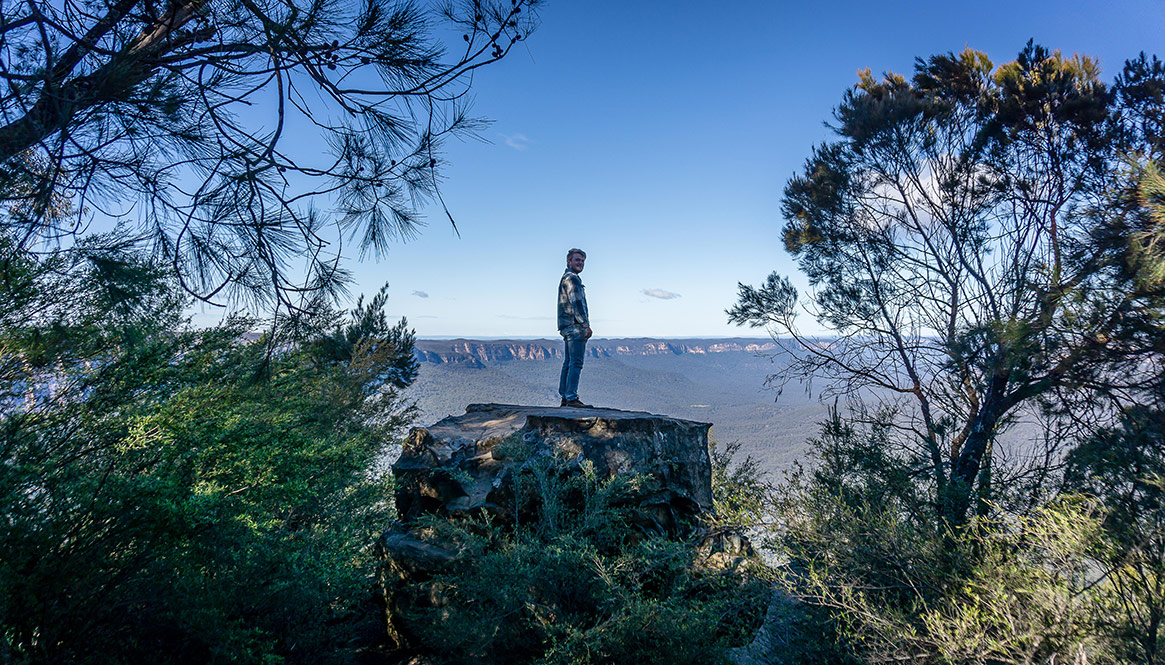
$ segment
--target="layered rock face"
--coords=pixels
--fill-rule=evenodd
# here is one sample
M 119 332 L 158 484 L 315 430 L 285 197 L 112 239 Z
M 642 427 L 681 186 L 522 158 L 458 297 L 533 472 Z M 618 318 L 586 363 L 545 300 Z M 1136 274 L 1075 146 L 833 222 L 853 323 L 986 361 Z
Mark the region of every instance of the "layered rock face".
M 601 481 L 625 474 L 646 480 L 635 484 L 640 490 L 620 499 L 631 524 L 642 532 L 694 543 L 697 565 L 718 569 L 733 569 L 752 554 L 751 546 L 739 534 L 701 527 L 698 517 L 712 513 L 711 463 L 707 446 L 710 424 L 617 409 L 577 409 L 473 403 L 463 415 L 446 418 L 433 425 L 412 430 L 393 469 L 396 482 L 396 504 L 402 521 L 384 533 L 377 544 L 382 563 L 381 578 L 389 637 L 399 648 L 411 645 L 409 624 L 400 617 L 442 605 L 440 585 L 430 581 L 452 567 L 466 562 L 460 545 L 434 536 L 433 530 L 418 526 L 415 518 L 430 514 L 450 519 L 472 516 L 485 517 L 491 528 L 503 528 L 524 521 L 524 507 L 518 485 L 551 473 L 566 475 L 586 473 Z
M 463 415 L 446 418 L 431 426 L 412 430 L 395 465 L 397 512 L 408 521 L 426 512 L 458 516 L 483 509 L 495 519 L 510 523 L 517 518 L 513 484 L 523 471 L 550 458 L 572 470 L 588 463 L 600 480 L 620 474 L 645 474 L 654 479 L 651 492 L 636 501 L 656 528 L 673 533 L 682 520 L 712 509 L 711 472 L 707 437 L 711 424 L 614 409 L 583 409 L 484 404 L 471 404 Z
M 531 360 L 562 359 L 563 350 L 561 340 L 417 340 L 415 350 L 417 360 L 438 365 L 449 363 L 473 367 L 485 367 L 499 362 Z M 693 354 L 702 355 L 731 352 L 767 353 L 775 351 L 778 347 L 772 340 L 743 338 L 735 339 L 705 339 L 665 340 L 639 338 L 635 339 L 591 339 L 586 350 L 588 357 L 644 356 Z

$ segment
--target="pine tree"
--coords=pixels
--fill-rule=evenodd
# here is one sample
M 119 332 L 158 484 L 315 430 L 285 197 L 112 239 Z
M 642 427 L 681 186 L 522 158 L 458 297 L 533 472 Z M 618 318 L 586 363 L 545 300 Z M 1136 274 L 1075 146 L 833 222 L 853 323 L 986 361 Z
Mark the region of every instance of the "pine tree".
M 535 28 L 537 0 L 457 0 L 437 6 L 390 0 L 65 0 L 59 3 L 24 0 L 0 6 L 0 198 L 14 212 L 5 221 L 21 248 L 69 242 L 96 220 L 98 226 L 112 219 L 170 268 L 186 291 L 206 301 L 240 300 L 276 308 L 302 308 L 305 296 L 334 294 L 346 281 L 339 247 L 353 240 L 362 252 L 383 252 L 391 240 L 417 231 L 419 202 L 439 197 L 441 139 L 477 127 L 466 114 L 466 99 L 474 70 L 503 58 Z M 453 44 L 443 47 L 440 34 L 450 34 Z

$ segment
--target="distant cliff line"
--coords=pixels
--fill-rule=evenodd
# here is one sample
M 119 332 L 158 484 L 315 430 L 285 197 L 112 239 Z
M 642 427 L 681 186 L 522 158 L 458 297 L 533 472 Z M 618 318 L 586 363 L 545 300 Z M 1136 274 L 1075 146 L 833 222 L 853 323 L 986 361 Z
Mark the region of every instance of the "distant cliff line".
M 507 361 L 561 359 L 563 351 L 561 340 L 553 339 L 523 340 L 474 340 L 470 339 L 422 340 L 416 341 L 415 354 L 419 361 L 436 364 L 457 364 L 477 367 Z M 730 352 L 762 353 L 775 351 L 778 347 L 771 339 L 763 338 L 680 339 L 626 338 L 602 339 L 595 338 L 587 344 L 588 357 L 600 357 L 695 354 L 700 355 Z

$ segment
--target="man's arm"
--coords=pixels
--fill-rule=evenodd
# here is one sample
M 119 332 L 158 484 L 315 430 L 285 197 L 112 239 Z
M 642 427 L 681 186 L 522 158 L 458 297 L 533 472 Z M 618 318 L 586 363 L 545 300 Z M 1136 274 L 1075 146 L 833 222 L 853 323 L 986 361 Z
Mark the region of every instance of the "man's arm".
M 589 314 L 584 291 L 580 278 L 576 275 L 571 275 L 567 280 L 567 293 L 574 316 L 575 322 L 582 326 L 585 330 L 586 338 L 590 338 L 593 334 L 589 322 Z

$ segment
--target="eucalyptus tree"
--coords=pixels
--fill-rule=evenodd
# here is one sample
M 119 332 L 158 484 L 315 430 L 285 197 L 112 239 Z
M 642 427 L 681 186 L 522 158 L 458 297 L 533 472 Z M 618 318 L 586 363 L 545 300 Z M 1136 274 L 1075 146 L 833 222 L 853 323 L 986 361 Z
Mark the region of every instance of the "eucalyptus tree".
M 975 505 L 984 510 L 996 499 L 1000 457 L 1022 458 L 1018 450 L 1000 450 L 998 440 L 1023 410 L 1060 414 L 1044 421 L 1051 426 L 1079 424 L 1070 417 L 1130 403 L 1152 382 L 1154 353 L 1160 354 L 1162 289 L 1139 276 L 1130 226 L 1144 219 L 1143 206 L 1128 194 L 1130 163 L 1160 156 L 1160 62 L 1132 61 L 1112 87 L 1102 82 L 1094 59 L 1051 52 L 1029 43 L 1015 61 L 996 67 L 985 54 L 968 49 L 917 61 L 912 79 L 890 73 L 879 79 L 866 70 L 835 111 L 835 140 L 818 147 L 783 192 L 784 244 L 810 282 L 809 298 L 802 299 L 789 279 L 775 273 L 760 287 L 741 285 L 738 303 L 727 312 L 734 323 L 770 327 L 789 358 L 783 380 L 813 378 L 826 384 L 825 394 L 849 398 L 855 414 L 877 412 L 895 434 L 890 438 L 918 483 L 931 489 L 930 517 L 938 524 L 963 525 Z M 1067 433 L 1052 430 L 1041 453 L 1007 469 L 1031 489 L 1045 483 Z M 828 335 L 810 336 L 797 324 L 798 313 L 808 313 Z
M 420 203 L 440 199 L 441 139 L 476 128 L 465 108 L 475 70 L 506 57 L 536 26 L 538 0 L 452 0 L 439 4 L 392 0 L 7 0 L 0 7 L 0 200 L 8 205 L 5 223 L 20 249 L 67 244 L 113 220 L 167 263 L 186 291 L 207 302 L 241 299 L 280 309 L 342 287 L 345 274 L 339 259 L 351 242 L 362 252 L 382 253 L 390 240 L 416 232 Z

